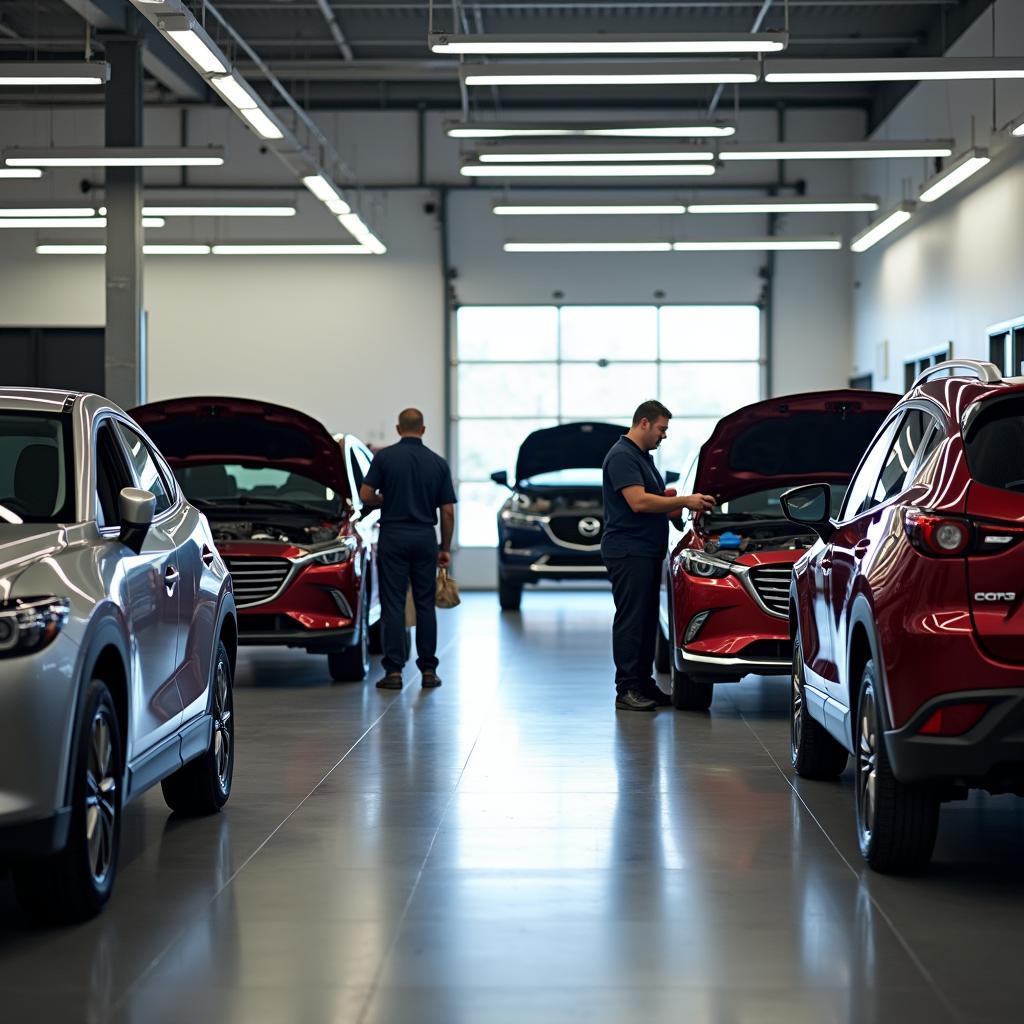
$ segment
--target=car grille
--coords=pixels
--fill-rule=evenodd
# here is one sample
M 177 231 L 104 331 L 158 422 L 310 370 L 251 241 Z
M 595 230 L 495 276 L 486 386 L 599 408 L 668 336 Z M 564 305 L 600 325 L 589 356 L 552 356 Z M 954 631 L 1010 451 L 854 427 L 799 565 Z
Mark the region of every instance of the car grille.
M 586 546 L 596 546 L 600 545 L 603 528 L 603 519 L 599 516 L 560 515 L 552 517 L 548 525 L 552 535 L 558 541 L 570 544 Z M 596 533 L 580 533 L 580 523 L 588 520 L 595 521 L 598 525 Z
M 769 610 L 780 616 L 788 618 L 790 585 L 793 569 L 791 565 L 782 566 L 764 566 L 751 569 L 749 573 L 750 583 L 760 599 Z
M 231 556 L 224 559 L 232 576 L 237 606 L 241 608 L 260 603 L 270 598 L 281 588 L 291 569 L 291 563 L 285 558 L 263 558 L 243 556 Z

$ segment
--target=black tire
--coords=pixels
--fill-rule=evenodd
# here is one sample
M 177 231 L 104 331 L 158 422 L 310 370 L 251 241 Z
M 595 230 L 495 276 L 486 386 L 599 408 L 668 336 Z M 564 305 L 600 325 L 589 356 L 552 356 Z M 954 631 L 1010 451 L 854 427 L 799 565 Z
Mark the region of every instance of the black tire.
M 356 643 L 350 647 L 328 654 L 328 665 L 330 676 L 334 682 L 360 682 L 368 676 L 370 664 L 369 651 L 369 631 L 364 624 L 360 626 Z
M 791 764 L 796 773 L 803 778 L 818 780 L 833 780 L 838 778 L 846 768 L 849 757 L 848 751 L 829 734 L 827 730 L 808 713 L 805 697 L 802 649 L 799 639 L 794 642 L 791 688 L 790 742 Z
M 669 636 L 663 630 L 659 619 L 656 637 L 654 666 L 657 673 L 666 674 L 670 672 L 673 662 L 671 631 L 672 627 L 671 618 L 671 605 L 669 611 Z
M 207 751 L 162 781 L 162 792 L 167 805 L 179 815 L 200 816 L 216 813 L 224 806 L 230 795 L 233 775 L 234 751 L 233 684 L 230 657 L 222 641 L 217 648 L 211 674 L 210 712 L 213 720 L 213 734 Z
M 93 679 L 84 696 L 77 729 L 72 781 L 72 802 L 68 841 L 64 850 L 47 858 L 12 865 L 15 888 L 21 905 L 38 920 L 51 924 L 65 924 L 87 920 L 99 913 L 110 897 L 116 875 L 119 847 L 124 769 L 121 731 L 112 697 L 105 681 Z
M 504 611 L 520 611 L 523 589 L 523 584 L 509 580 L 499 570 L 498 583 L 498 591 L 500 607 Z
M 862 855 L 872 869 L 884 873 L 906 873 L 924 868 L 930 860 L 936 839 L 941 798 L 934 787 L 923 784 L 903 784 L 894 777 L 888 758 L 873 661 L 869 661 L 863 671 L 857 706 L 854 736 L 856 776 L 855 780 L 856 816 L 859 844 Z
M 712 704 L 714 684 L 712 680 L 680 670 L 673 664 L 671 668 L 671 691 L 673 705 L 677 710 L 699 711 L 706 712 Z

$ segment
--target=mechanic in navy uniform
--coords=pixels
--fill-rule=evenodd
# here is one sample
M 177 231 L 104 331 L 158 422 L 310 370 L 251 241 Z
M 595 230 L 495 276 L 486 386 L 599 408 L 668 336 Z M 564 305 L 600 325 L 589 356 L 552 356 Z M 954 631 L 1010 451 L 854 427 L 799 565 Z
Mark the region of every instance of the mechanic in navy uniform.
M 669 518 L 679 516 L 684 508 L 698 513 L 714 508 L 714 498 L 703 494 L 678 496 L 667 490 L 651 454 L 666 436 L 672 413 L 656 399 L 642 403 L 634 413 L 631 429 L 610 449 L 603 462 L 603 498 L 605 521 L 601 549 L 612 587 L 615 610 L 613 625 L 613 655 L 616 671 L 617 710 L 653 711 L 672 702 L 652 677 L 658 624 L 660 584 L 668 545 Z
M 402 689 L 402 671 L 408 656 L 405 610 L 407 588 L 411 585 L 416 614 L 417 663 L 425 689 L 442 685 L 438 674 L 435 581 L 437 567 L 449 567 L 454 524 L 454 507 L 457 501 L 448 462 L 423 444 L 425 430 L 423 414 L 416 408 L 407 408 L 400 413 L 397 426 L 400 441 L 376 453 L 360 489 L 360 497 L 367 505 L 382 505 L 378 554 L 378 568 L 382 606 L 383 676 L 376 684 L 379 689 Z M 440 546 L 436 530 L 439 510 L 441 527 Z

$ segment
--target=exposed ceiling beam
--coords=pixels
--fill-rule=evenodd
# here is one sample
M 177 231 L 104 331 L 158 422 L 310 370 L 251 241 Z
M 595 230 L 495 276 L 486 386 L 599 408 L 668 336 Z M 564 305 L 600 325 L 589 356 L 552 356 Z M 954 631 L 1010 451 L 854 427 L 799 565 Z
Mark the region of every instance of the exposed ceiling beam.
M 355 58 L 352 49 L 328 0 L 317 0 L 317 5 L 324 18 L 333 41 L 345 60 L 350 62 Z M 258 41 L 252 40 L 253 45 L 258 45 Z

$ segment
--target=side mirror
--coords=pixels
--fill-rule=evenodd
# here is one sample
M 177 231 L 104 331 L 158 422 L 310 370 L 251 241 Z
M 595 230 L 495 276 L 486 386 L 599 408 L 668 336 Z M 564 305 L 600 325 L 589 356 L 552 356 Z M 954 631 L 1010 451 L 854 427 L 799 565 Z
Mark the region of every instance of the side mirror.
M 119 540 L 137 554 L 141 551 L 142 546 L 152 522 L 156 505 L 156 498 L 150 491 L 134 488 L 125 488 L 120 491 L 119 498 L 120 529 Z
M 831 519 L 831 488 L 826 484 L 810 484 L 786 491 L 781 497 L 781 505 L 786 518 L 797 524 L 811 529 L 826 542 L 833 536 L 834 528 Z
M 681 477 L 681 472 L 669 470 L 665 472 L 664 477 L 667 486 L 679 481 Z
M 509 487 L 508 475 L 507 471 L 503 470 L 501 471 L 497 471 L 491 474 L 492 481 L 502 486 Z

